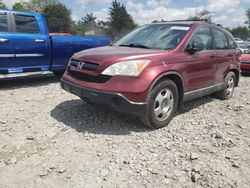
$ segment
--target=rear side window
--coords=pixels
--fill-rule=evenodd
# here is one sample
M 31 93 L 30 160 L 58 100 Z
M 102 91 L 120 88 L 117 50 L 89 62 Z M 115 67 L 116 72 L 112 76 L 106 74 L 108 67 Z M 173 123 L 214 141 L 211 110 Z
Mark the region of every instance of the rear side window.
M 215 43 L 215 48 L 219 50 L 224 49 L 229 49 L 228 42 L 225 34 L 221 31 L 214 29 L 213 28 L 213 32 Z
M 228 40 L 229 48 L 232 49 L 236 49 L 237 47 L 237 46 L 234 40 L 229 36 L 227 36 Z
M 198 29 L 192 37 L 188 44 L 188 46 L 190 46 L 194 45 L 194 46 L 200 43 L 201 44 L 203 44 L 204 48 L 204 50 L 212 50 L 212 38 L 210 28 L 202 28 Z
M 40 31 L 40 30 L 38 26 L 37 22 L 34 16 L 22 15 L 14 15 L 16 27 L 16 32 L 19 33 L 39 33 Z
M 0 32 L 8 32 L 7 15 L 8 14 L 1 14 L 0 12 Z

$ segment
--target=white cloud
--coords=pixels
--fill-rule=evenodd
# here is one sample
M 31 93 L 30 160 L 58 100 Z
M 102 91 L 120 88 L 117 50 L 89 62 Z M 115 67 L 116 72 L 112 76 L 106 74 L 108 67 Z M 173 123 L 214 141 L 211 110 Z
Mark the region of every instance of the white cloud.
M 160 19 L 168 20 L 172 20 L 185 19 L 189 16 L 195 14 L 195 12 L 203 10 L 204 8 L 203 6 L 194 8 L 184 8 L 182 9 L 168 8 L 168 3 L 169 5 L 170 1 L 155 1 L 157 0 L 146 1 L 149 3 L 142 5 L 144 4 L 139 4 L 134 2 L 133 0 L 129 0 L 127 4 L 127 7 L 129 12 L 138 24 L 142 25 L 150 22 L 154 20 L 162 20 Z
M 148 23 L 154 20 L 162 20 L 160 19 L 168 20 L 185 19 L 191 15 L 195 15 L 200 10 L 207 9 L 211 12 L 213 21 L 220 23 L 226 26 L 235 27 L 233 26 L 243 25 L 246 19 L 245 12 L 245 8 L 241 6 L 241 3 L 250 3 L 250 0 L 193 0 L 188 7 L 182 8 L 174 8 L 170 6 L 171 2 L 177 4 L 181 3 L 185 0 L 145 0 L 144 2 L 136 0 L 127 0 L 127 4 L 126 2 L 125 5 L 128 11 L 132 16 L 136 22 L 141 25 Z M 73 17 L 74 20 L 79 20 L 83 16 L 82 9 L 87 13 L 92 13 L 96 16 L 98 20 L 105 20 L 108 16 L 108 7 L 110 7 L 112 0 L 73 0 L 81 9 L 76 10 L 72 9 Z M 7 5 L 8 9 L 12 7 L 14 3 L 22 1 L 20 0 L 2 0 Z M 98 7 L 101 10 L 91 11 L 87 11 L 94 7 Z M 195 7 L 195 2 L 203 3 L 203 5 Z M 105 7 L 104 10 L 100 8 Z
M 12 8 L 12 6 L 16 3 L 22 1 L 20 0 L 3 0 L 3 2 L 8 8 Z M 22 0 L 25 1 L 29 1 L 27 0 Z
M 242 2 L 249 3 L 250 3 L 250 0 L 242 0 Z
M 240 25 L 243 25 L 246 19 L 245 14 L 245 10 L 240 7 L 240 0 L 208 0 L 203 6 L 182 8 L 179 9 L 175 8 L 169 8 L 170 0 L 164 1 L 159 1 L 153 0 L 149 1 L 148 0 L 146 4 L 136 3 L 135 0 L 129 0 L 127 6 L 129 12 L 133 17 L 136 22 L 141 25 L 151 22 L 153 20 L 159 20 L 163 19 L 166 20 L 170 20 L 187 19 L 189 15 L 194 15 L 198 12 L 205 9 L 209 10 L 211 13 L 213 21 L 221 24 L 224 26 L 228 26 L 232 27 Z M 241 1 L 250 1 L 250 0 L 243 0 Z
M 208 4 L 207 9 L 211 11 L 218 12 L 223 11 L 225 14 L 227 10 L 230 9 L 239 7 L 240 3 L 240 1 L 238 0 L 208 0 Z
M 112 1 L 113 0 L 100 0 L 102 1 L 98 0 L 75 0 L 76 3 L 80 5 L 83 9 L 86 9 L 87 6 L 100 5 L 110 5 Z
M 79 19 L 79 17 L 77 15 L 73 14 L 72 15 L 72 20 L 74 21 L 78 21 Z
M 97 16 L 97 20 L 106 21 L 108 17 L 108 14 L 109 10 L 105 8 L 105 9 L 100 10 L 102 11 L 94 11 L 93 13 L 96 18 Z

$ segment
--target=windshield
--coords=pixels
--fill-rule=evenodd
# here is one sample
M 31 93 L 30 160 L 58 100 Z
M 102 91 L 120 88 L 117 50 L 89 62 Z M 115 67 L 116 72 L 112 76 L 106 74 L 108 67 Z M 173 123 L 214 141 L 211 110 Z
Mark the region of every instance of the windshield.
M 146 25 L 138 28 L 113 44 L 113 46 L 126 46 L 131 47 L 146 48 L 151 49 L 168 50 L 176 48 L 180 43 L 190 28 L 191 27 L 187 25 L 183 25 L 161 24 L 155 24 L 153 25 Z

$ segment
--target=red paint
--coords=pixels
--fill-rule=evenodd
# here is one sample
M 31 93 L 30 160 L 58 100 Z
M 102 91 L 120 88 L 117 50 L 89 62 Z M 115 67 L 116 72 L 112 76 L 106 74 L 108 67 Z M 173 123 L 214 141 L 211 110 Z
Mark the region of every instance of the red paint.
M 83 87 L 108 92 L 117 92 L 122 94 L 130 100 L 134 102 L 145 102 L 149 91 L 155 80 L 165 73 L 174 72 L 182 77 L 184 88 L 184 92 L 187 92 L 198 89 L 218 84 L 223 82 L 226 75 L 231 69 L 239 70 L 239 53 L 235 50 L 217 50 L 201 51 L 191 55 L 185 51 L 184 53 L 185 46 L 191 36 L 198 27 L 205 26 L 214 27 L 218 29 L 222 29 L 220 27 L 202 22 L 197 22 L 188 32 L 180 44 L 173 50 L 168 51 L 164 50 L 156 50 L 125 47 L 118 47 L 110 46 L 86 50 L 76 53 L 72 58 L 82 61 L 95 63 L 99 64 L 99 68 L 95 71 L 83 71 L 84 73 L 96 76 L 101 74 L 108 66 L 121 61 L 139 59 L 146 59 L 150 60 L 150 64 L 143 70 L 139 77 L 119 76 L 114 76 L 108 81 L 104 83 L 94 83 L 77 80 L 69 75 L 67 69 L 64 75 L 63 79 Z M 210 58 L 211 54 L 213 54 L 214 58 Z
M 241 64 L 240 62 L 240 67 L 243 73 L 244 72 L 249 72 L 250 74 L 250 58 L 250 54 L 242 54 L 240 58 L 241 61 L 243 61 Z M 249 63 L 245 63 L 243 62 L 245 61 L 249 62 Z
M 68 33 L 49 33 L 50 36 L 72 36 L 72 34 Z

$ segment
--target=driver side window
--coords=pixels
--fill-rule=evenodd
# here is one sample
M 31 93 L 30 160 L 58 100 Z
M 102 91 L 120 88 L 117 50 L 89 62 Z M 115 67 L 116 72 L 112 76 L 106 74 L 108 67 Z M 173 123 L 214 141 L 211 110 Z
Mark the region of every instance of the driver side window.
M 213 46 L 212 48 L 212 37 L 210 28 L 202 28 L 198 29 L 192 37 L 187 46 L 188 48 L 197 47 L 195 46 L 200 46 L 202 45 L 204 47 L 203 50 L 212 50 Z

